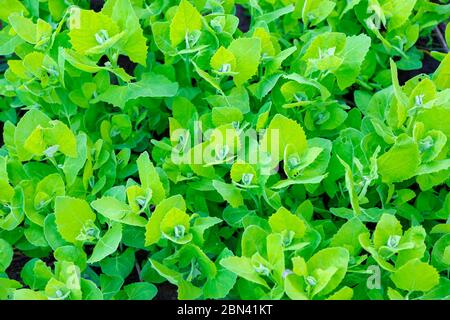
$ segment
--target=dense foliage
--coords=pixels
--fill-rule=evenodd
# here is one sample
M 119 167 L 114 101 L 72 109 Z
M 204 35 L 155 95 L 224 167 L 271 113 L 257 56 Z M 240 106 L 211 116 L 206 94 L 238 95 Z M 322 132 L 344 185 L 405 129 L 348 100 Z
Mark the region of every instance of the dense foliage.
M 93 9 L 89 0 L 0 0 L 0 123 L 3 131 L 0 153 L 0 299 L 149 299 L 170 296 L 172 288 L 179 299 L 448 299 L 450 295 L 450 57 L 450 29 L 442 26 L 450 16 L 448 1 L 405 0 L 109 0 Z M 423 60 L 440 65 L 427 73 L 411 72 L 423 68 Z

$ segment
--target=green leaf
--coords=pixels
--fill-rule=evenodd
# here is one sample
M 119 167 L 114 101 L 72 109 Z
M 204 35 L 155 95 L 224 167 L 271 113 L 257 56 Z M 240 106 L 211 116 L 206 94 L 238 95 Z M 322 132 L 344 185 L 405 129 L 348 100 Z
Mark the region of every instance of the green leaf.
M 165 199 L 166 193 L 164 187 L 156 170 L 153 164 L 150 160 L 147 152 L 143 152 L 136 161 L 138 168 L 139 176 L 141 183 L 141 185 L 144 190 L 149 189 L 152 191 L 152 203 L 158 205 L 161 201 Z
M 345 14 L 350 11 L 362 1 L 360 0 L 348 0 L 347 2 L 346 0 L 346 5 L 340 16 L 340 18 L 342 18 L 344 14 Z
M 134 249 L 128 248 L 122 253 L 112 257 L 108 257 L 100 261 L 101 270 L 107 275 L 113 277 L 118 276 L 124 280 L 132 271 L 135 265 L 135 260 Z
M 327 300 L 351 300 L 354 294 L 354 293 L 353 289 L 346 286 L 345 286 L 327 298 Z
M 382 246 L 387 245 L 390 238 L 402 235 L 402 226 L 395 216 L 390 214 L 383 214 L 377 224 L 375 230 L 373 234 L 373 241 L 376 249 Z
M 181 300 L 194 300 L 199 298 L 202 294 L 202 289 L 195 286 L 191 283 L 187 281 L 182 279 L 179 283 L 178 286 L 178 299 Z
M 127 294 L 129 300 L 152 300 L 156 295 L 158 291 L 158 290 L 155 285 L 151 284 L 152 283 L 140 282 L 136 282 L 138 283 L 133 283 L 126 286 L 124 286 L 125 293 Z
M 238 123 L 242 121 L 244 117 L 242 111 L 239 109 L 235 107 L 217 107 L 212 109 L 212 113 L 211 115 L 213 124 L 218 127 L 222 125 L 233 123 L 233 122 Z
M 86 269 L 87 263 L 87 257 L 85 252 L 80 248 L 75 246 L 69 245 L 65 245 L 57 248 L 54 252 L 54 256 L 57 261 L 62 261 L 71 262 L 78 266 L 80 269 L 80 271 L 84 271 Z
M 64 196 L 65 197 L 57 197 L 55 201 L 55 213 L 57 230 L 61 235 L 63 239 L 74 244 L 77 240 L 77 238 L 83 230 L 83 229 L 89 222 L 93 223 L 96 219 L 96 215 L 92 211 L 88 203 L 84 200 L 76 198 Z
M 242 249 L 242 255 L 244 256 L 251 257 L 257 253 L 265 255 L 267 250 L 266 245 L 266 240 L 268 233 L 268 231 L 265 225 L 267 223 L 264 219 L 260 222 L 265 224 L 263 225 L 258 225 L 259 221 L 251 223 L 251 221 L 249 226 L 245 226 L 245 229 L 242 235 L 241 245 Z
M 106 70 L 111 72 L 117 76 L 122 80 L 128 83 L 133 77 L 127 74 L 124 69 L 118 67 L 102 66 L 98 66 L 96 62 L 81 54 L 72 50 L 60 47 L 59 50 L 61 59 L 60 64 L 63 68 L 66 60 L 68 62 L 73 66 L 78 69 L 90 73 L 97 73 L 101 71 Z
M 94 282 L 91 281 L 86 279 L 80 279 L 80 284 L 81 290 L 83 294 L 83 300 L 103 300 L 103 295 L 101 291 Z
M 331 246 L 340 247 L 346 248 L 352 256 L 358 255 L 362 249 L 359 242 L 359 235 L 362 233 L 368 232 L 368 230 L 362 222 L 356 217 L 354 217 L 342 225 L 338 231 L 331 240 Z
M 355 185 L 352 171 L 349 165 L 343 160 L 338 156 L 338 158 L 345 170 L 345 183 L 347 190 L 349 194 L 349 199 L 353 209 L 356 215 L 362 214 L 361 213 L 361 208 L 359 204 L 359 199 L 355 189 Z
M 17 46 L 23 43 L 23 41 L 20 37 L 15 35 L 13 36 L 8 33 L 6 28 L 4 28 L 0 33 L 0 55 L 6 56 L 12 54 L 15 50 Z
M 47 296 L 43 293 L 38 291 L 34 291 L 30 289 L 19 289 L 14 291 L 13 295 L 13 299 L 16 300 L 48 300 Z
M 9 17 L 9 22 L 16 33 L 25 41 L 31 44 L 39 45 L 44 42 L 48 41 L 52 32 L 52 28 L 50 24 L 41 19 L 38 19 L 36 24 L 30 19 L 23 16 L 16 12 L 13 12 Z
M 190 227 L 190 218 L 188 214 L 181 210 L 177 208 L 171 208 L 165 215 L 162 220 L 160 226 L 162 234 L 167 238 L 172 241 L 178 244 L 184 244 L 192 240 L 192 234 L 189 233 Z
M 103 296 L 105 300 L 109 300 L 118 292 L 122 286 L 124 281 L 120 276 L 109 276 L 104 274 L 100 274 L 100 285 Z
M 255 95 L 260 100 L 264 98 L 276 85 L 279 80 L 283 75 L 280 73 L 276 73 L 270 75 L 263 78 L 258 85 Z
M 433 79 L 438 89 L 443 90 L 449 88 L 450 84 L 450 53 L 447 53 L 447 54 L 444 59 L 440 64 L 433 76 Z
M 331 13 L 336 5 L 336 3 L 332 1 L 328 0 L 303 0 L 302 14 L 302 18 L 305 25 L 309 25 L 314 26 L 318 24 L 328 17 Z
M 444 235 L 436 241 L 432 250 L 431 261 L 433 265 L 438 271 L 442 271 L 448 269 L 450 265 L 450 233 Z
M 195 70 L 199 76 L 203 79 L 219 92 L 222 92 L 222 90 L 218 81 L 212 77 L 206 72 L 200 69 L 196 63 L 192 61 L 192 63 L 194 66 Z
M 146 226 L 145 241 L 145 245 L 148 246 L 158 242 L 162 235 L 160 228 L 161 223 L 168 211 L 173 208 L 177 208 L 182 211 L 186 211 L 186 205 L 184 200 L 181 195 L 176 195 L 163 200 L 156 206 Z
M 76 17 L 74 17 L 70 24 L 70 29 L 69 33 L 70 41 L 74 50 L 81 54 L 94 54 L 98 55 L 102 53 L 106 53 L 107 49 L 115 45 L 123 35 L 117 36 L 120 32 L 118 25 L 108 16 L 100 12 L 95 12 L 91 10 L 77 10 Z
M 173 56 L 177 54 L 176 50 L 173 48 L 169 38 L 170 36 L 170 23 L 163 21 L 156 21 L 151 24 L 151 27 L 155 44 L 162 53 Z
M 396 263 L 395 263 L 397 268 L 401 266 L 407 262 L 415 258 L 421 259 L 426 251 L 426 247 L 425 243 L 426 233 L 425 229 L 421 226 L 414 226 L 409 229 L 405 232 L 398 245 L 399 249 L 403 246 L 412 246 L 412 248 L 405 249 L 400 251 L 397 256 Z
M 100 199 L 96 200 L 91 203 L 92 208 L 93 208 L 98 212 L 105 217 L 114 221 L 120 221 L 128 214 L 132 212 L 131 207 L 126 204 L 120 201 L 113 197 L 105 196 Z
M 49 122 L 50 127 L 44 130 L 43 135 L 44 139 L 48 147 L 57 146 L 59 151 L 69 157 L 76 158 L 77 156 L 77 141 L 75 136 L 71 130 L 63 122 L 56 120 Z
M 234 185 L 225 183 L 218 180 L 213 180 L 212 183 L 214 187 L 224 200 L 228 202 L 234 208 L 236 208 L 243 205 L 244 204 L 242 195 L 240 190 L 235 186 Z
M 0 0 L 0 6 L 2 9 L 0 13 L 0 20 L 7 21 L 8 21 L 8 17 L 13 13 L 28 15 L 29 13 L 26 7 L 18 0 Z
M 47 297 L 51 300 L 63 300 L 67 298 L 72 296 L 72 291 L 70 287 L 64 282 L 64 278 L 63 281 L 60 281 L 55 278 L 51 278 L 48 282 L 44 290 Z M 79 288 L 77 289 L 79 290 L 74 290 L 73 295 L 81 296 Z M 79 279 L 75 279 L 74 278 L 73 283 L 75 283 L 79 282 Z M 74 284 L 78 286 L 80 285 L 78 284 Z
M 196 218 L 191 228 L 191 234 L 192 232 L 194 238 L 194 242 L 203 245 L 205 240 L 204 237 L 205 231 L 214 226 L 218 224 L 223 221 L 219 218 L 215 217 L 199 217 L 197 218 Z
M 232 52 L 228 49 L 227 49 L 222 46 L 214 53 L 215 54 L 211 57 L 210 64 L 211 68 L 216 71 L 221 72 L 226 72 L 222 70 L 235 71 L 236 69 L 236 58 Z
M 195 7 L 187 0 L 181 0 L 179 5 L 170 25 L 170 39 L 172 46 L 176 46 L 182 42 L 188 37 L 190 33 L 200 30 L 202 26 L 202 17 Z
M 307 150 L 307 140 L 303 129 L 297 122 L 277 113 L 271 121 L 261 141 L 261 149 L 263 152 L 267 152 L 272 156 L 272 160 L 275 165 L 284 157 L 286 148 L 289 146 L 290 153 L 296 153 L 301 154 Z
M 138 16 L 134 9 L 130 0 L 108 0 L 103 7 L 101 12 L 111 17 L 112 20 L 118 25 L 120 29 L 126 31 L 126 35 L 120 43 L 120 51 L 129 57 L 131 61 L 141 64 L 141 65 L 146 66 L 147 54 L 147 40 L 144 35 L 143 30 L 140 24 Z
M 231 272 L 221 265 L 221 261 L 226 258 L 233 256 L 232 250 L 225 248 L 218 257 L 216 261 L 217 274 L 213 277 L 209 277 L 205 284 L 203 288 L 203 294 L 206 299 L 221 299 L 227 296 L 230 291 L 234 286 L 236 282 L 237 277 L 235 273 Z
M 418 0 L 405 0 L 400 2 L 392 2 L 385 4 L 383 9 L 387 11 L 392 15 L 389 20 L 388 25 L 388 29 L 391 30 L 401 27 L 405 23 L 407 22 L 408 18 L 411 14 L 417 1 Z
M 415 175 L 420 163 L 420 159 L 419 148 L 412 138 L 403 135 L 398 137 L 393 147 L 392 147 L 378 158 L 378 171 L 382 178 L 383 182 L 388 183 L 401 182 L 410 178 Z
M 38 126 L 45 128 L 50 127 L 49 123 L 51 120 L 47 115 L 36 109 L 34 109 L 27 112 L 20 120 L 17 125 L 14 136 L 14 140 L 18 157 L 22 161 L 26 161 L 32 158 L 33 154 L 28 151 L 25 147 L 25 142 L 33 132 Z
M 306 71 L 308 75 L 317 70 L 321 72 L 336 72 L 342 64 L 343 62 L 342 52 L 345 47 L 346 41 L 346 36 L 344 33 L 332 32 L 327 32 L 319 35 L 313 39 L 302 58 L 302 60 L 307 61 L 307 69 Z
M 56 248 L 67 245 L 68 243 L 64 240 L 60 234 L 57 229 L 56 220 L 56 218 L 54 214 L 51 214 L 47 215 L 44 221 L 44 235 L 46 240 L 51 248 L 55 250 Z
M 12 261 L 13 257 L 13 249 L 11 245 L 7 242 L 4 240 L 0 238 L 0 272 L 4 273 L 7 268 L 8 268 Z
M 419 291 L 426 292 L 430 290 L 434 287 L 439 283 L 439 275 L 435 268 L 428 264 L 417 259 L 413 259 L 405 264 L 391 275 L 391 279 L 399 289 L 406 290 L 410 292 L 415 291 Z
M 116 222 L 99 240 L 95 246 L 92 253 L 91 257 L 86 261 L 91 264 L 102 260 L 106 257 L 114 253 L 117 249 L 121 241 L 122 237 L 122 225 Z
M 267 260 L 269 263 L 272 270 L 272 275 L 276 283 L 282 283 L 283 279 L 283 274 L 285 270 L 285 263 L 284 248 L 286 241 L 282 234 L 273 233 L 268 235 L 266 239 L 267 255 Z
M 371 38 L 363 34 L 356 36 L 348 37 L 345 44 L 342 55 L 344 60 L 339 68 L 335 73 L 339 87 L 342 90 L 350 86 L 355 82 L 357 77 L 360 73 L 361 66 L 369 50 L 371 43 Z
M 277 233 L 288 232 L 293 232 L 293 238 L 302 238 L 306 230 L 305 223 L 300 218 L 293 214 L 283 207 L 281 207 L 278 211 L 269 217 L 269 223 L 271 227 L 273 232 Z
M 340 247 L 335 247 L 333 248 L 329 248 L 323 249 L 316 253 L 308 260 L 307 265 L 308 273 L 316 279 L 320 281 L 321 277 L 326 276 L 320 272 L 327 270 L 331 268 L 335 268 L 335 272 L 329 277 L 321 290 L 315 293 L 322 295 L 325 295 L 333 291 L 341 282 L 344 278 L 346 273 L 349 260 L 349 251 Z
M 80 133 L 76 138 L 76 144 L 77 148 L 76 153 L 76 157 L 67 157 L 64 162 L 62 169 L 65 175 L 66 180 L 68 187 L 74 184 L 77 176 L 80 171 L 84 166 L 87 158 L 87 135 L 84 133 Z
M 149 259 L 150 262 L 153 268 L 163 277 L 173 284 L 176 285 L 182 282 L 183 278 L 182 274 L 179 273 L 169 268 L 163 264 L 155 260 L 151 259 Z
M 247 280 L 263 286 L 269 288 L 269 287 L 265 280 L 260 277 L 252 263 L 251 259 L 246 257 L 239 257 L 231 256 L 221 260 L 220 264 L 227 269 L 241 277 Z
M 317 89 L 321 96 L 322 100 L 327 100 L 331 95 L 331 94 L 327 88 L 323 85 L 317 81 L 315 80 L 304 77 L 296 73 L 291 73 L 293 74 L 283 75 L 283 78 L 295 81 L 296 82 L 301 85 L 304 85 Z
M 240 39 L 233 40 L 228 48 L 228 49 L 234 56 L 236 60 L 236 69 L 239 73 L 232 78 L 237 86 L 241 86 L 253 76 L 256 74 L 260 62 L 261 50 L 261 43 L 260 39 L 256 38 L 238 38 Z
M 20 275 L 24 283 L 32 289 L 36 289 L 43 290 L 48 282 L 53 276 L 51 269 L 41 260 L 36 258 L 27 262 L 21 270 Z
M 162 75 L 158 75 L 153 73 L 144 73 L 140 81 L 130 83 L 125 86 L 109 86 L 106 91 L 102 93 L 91 101 L 94 103 L 101 101 L 109 103 L 123 109 L 128 101 L 146 97 L 153 98 L 174 97 L 178 91 L 178 83 L 170 81 L 169 79 Z

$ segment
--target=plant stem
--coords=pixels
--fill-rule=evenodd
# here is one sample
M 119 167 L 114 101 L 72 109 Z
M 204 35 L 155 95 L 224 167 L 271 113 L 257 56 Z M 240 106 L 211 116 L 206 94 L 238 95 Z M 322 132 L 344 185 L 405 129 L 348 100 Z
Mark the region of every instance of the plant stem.
M 184 60 L 186 70 L 187 80 L 188 78 L 190 82 L 191 81 L 190 68 L 190 61 L 189 57 L 186 57 L 182 60 Z M 192 87 L 192 82 L 191 85 Z
M 142 282 L 141 271 L 141 269 L 138 262 L 136 260 L 135 265 L 135 267 L 137 271 L 138 275 L 139 281 Z
M 435 31 L 440 43 L 442 46 L 443 50 L 447 53 L 449 52 L 449 48 L 448 47 L 445 39 L 438 25 L 437 27 L 436 25 Z

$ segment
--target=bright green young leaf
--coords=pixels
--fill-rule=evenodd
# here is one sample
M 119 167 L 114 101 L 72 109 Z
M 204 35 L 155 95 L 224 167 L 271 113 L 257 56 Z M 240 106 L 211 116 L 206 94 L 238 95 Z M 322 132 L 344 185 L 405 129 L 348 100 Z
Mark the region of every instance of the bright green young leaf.
M 333 237 L 331 241 L 331 245 L 333 246 L 346 248 L 352 256 L 358 255 L 361 251 L 361 247 L 359 243 L 359 236 L 360 234 L 368 231 L 364 224 L 356 217 L 344 223 Z
M 91 205 L 95 210 L 105 217 L 114 221 L 119 221 L 125 217 L 128 214 L 132 212 L 131 208 L 126 204 L 112 197 L 103 197 L 100 199 L 98 199 L 92 202 Z
M 435 268 L 428 264 L 417 259 L 413 259 L 404 265 L 391 275 L 391 279 L 399 289 L 410 291 L 418 291 L 427 292 L 439 283 L 439 275 Z
M 268 287 L 266 282 L 257 272 L 256 268 L 252 264 L 251 259 L 246 257 L 238 257 L 232 256 L 221 260 L 220 264 L 227 269 L 231 271 L 241 277 L 247 280 L 263 286 Z
M 139 22 L 139 18 L 133 7 L 133 1 L 127 0 L 108 0 L 103 7 L 101 12 L 111 17 L 112 21 L 116 23 L 120 29 L 126 32 L 126 36 L 121 39 L 120 48 L 120 52 L 121 52 L 129 57 L 131 61 L 138 63 L 142 65 L 146 66 L 147 52 L 147 40 L 144 35 L 143 30 Z
M 282 207 L 275 213 L 269 217 L 269 223 L 271 227 L 273 232 L 278 233 L 288 233 L 293 232 L 292 238 L 302 238 L 305 232 L 306 228 L 305 223 L 298 217 L 290 212 L 286 209 Z
M 191 32 L 200 30 L 202 26 L 202 18 L 200 14 L 194 6 L 187 0 L 181 0 L 179 4 L 176 12 L 174 16 L 170 25 L 170 39 L 172 46 L 176 46 L 182 42 L 186 41 L 188 44 L 188 38 Z
M 90 228 L 86 229 L 90 224 L 96 220 L 96 216 L 92 211 L 88 203 L 84 200 L 66 196 L 64 197 L 57 197 L 55 201 L 55 213 L 57 230 L 66 241 L 73 243 L 77 242 L 77 237 L 82 233 L 89 232 Z
M 241 38 L 233 41 L 228 48 L 228 49 L 234 56 L 236 60 L 236 69 L 239 70 L 237 75 L 233 77 L 234 81 L 237 86 L 241 86 L 256 74 L 260 62 L 261 50 L 261 43 L 260 39 L 256 38 Z
M 375 230 L 373 234 L 373 241 L 376 249 L 380 247 L 380 246 L 387 245 L 395 239 L 401 237 L 402 233 L 402 226 L 394 215 L 387 214 L 383 214 L 377 224 Z
M 7 21 L 9 16 L 13 13 L 24 13 L 22 14 L 26 15 L 29 13 L 25 6 L 23 5 L 21 1 L 17 0 L 0 0 L 0 6 L 2 10 L 0 14 L 0 20 Z
M 13 249 L 12 247 L 9 243 L 2 239 L 0 239 L 0 272 L 4 272 L 8 268 L 12 261 L 13 255 Z
M 217 191 L 222 197 L 224 200 L 228 202 L 231 206 L 235 208 L 240 206 L 243 205 L 243 198 L 241 192 L 238 188 L 231 184 L 227 184 L 217 180 L 213 180 L 212 184 Z
M 383 182 L 389 183 L 396 182 L 401 182 L 414 176 L 420 163 L 419 149 L 416 143 L 410 138 L 406 136 L 400 136 L 392 147 L 378 158 L 378 171 L 382 178 Z
M 160 202 L 156 207 L 152 214 L 146 227 L 145 241 L 145 245 L 148 246 L 157 242 L 158 242 L 162 235 L 162 233 L 160 229 L 160 225 L 165 216 L 170 209 L 176 208 L 182 211 L 186 211 L 186 205 L 184 200 L 181 196 L 177 195 L 165 199 Z
M 328 294 L 336 288 L 344 278 L 346 273 L 349 260 L 349 253 L 346 249 L 339 247 L 332 248 L 323 249 L 315 254 L 309 259 L 307 263 L 308 273 L 319 281 L 321 277 L 326 275 L 321 273 L 321 272 L 330 268 L 335 268 L 335 272 L 331 276 L 326 282 L 323 288 L 316 294 L 324 295 Z
M 139 157 L 136 162 L 138 167 L 140 181 L 143 189 L 150 189 L 152 192 L 152 202 L 157 206 L 161 201 L 165 199 L 166 195 L 165 189 L 160 180 L 160 178 L 153 164 L 150 160 L 147 152 L 143 152 Z
M 122 225 L 116 222 L 99 240 L 95 247 L 91 256 L 87 261 L 89 263 L 94 263 L 100 261 L 117 250 L 118 247 L 122 238 Z
M 357 77 L 360 73 L 361 66 L 367 53 L 368 53 L 371 43 L 370 37 L 364 35 L 360 35 L 347 38 L 343 52 L 343 62 L 335 74 L 337 79 L 338 84 L 341 90 L 342 90 L 350 86 L 355 82 Z
M 307 143 L 305 134 L 303 128 L 296 122 L 278 113 L 270 122 L 261 141 L 261 145 L 262 151 L 268 152 L 273 158 L 273 162 L 276 164 L 282 159 L 288 146 L 291 153 L 303 153 L 307 148 Z

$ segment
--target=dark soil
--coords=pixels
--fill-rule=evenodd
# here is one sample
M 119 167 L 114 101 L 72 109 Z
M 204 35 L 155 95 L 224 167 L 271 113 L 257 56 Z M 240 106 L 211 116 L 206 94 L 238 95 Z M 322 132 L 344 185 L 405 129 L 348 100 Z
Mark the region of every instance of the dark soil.
M 408 71 L 400 70 L 398 75 L 400 84 L 403 85 L 407 81 L 412 78 L 420 74 L 430 74 L 434 73 L 439 66 L 440 62 L 435 59 L 427 52 L 425 52 L 422 62 L 422 68 Z M 431 47 L 437 51 L 445 52 L 446 48 L 443 48 L 443 45 L 440 41 L 436 34 L 435 30 L 432 35 L 432 43 Z M 428 47 L 430 46 L 428 39 L 420 38 L 416 44 L 417 47 L 428 51 Z M 438 27 L 441 33 L 445 35 L 446 23 L 441 23 Z
M 102 8 L 104 4 L 105 1 L 103 0 L 91 0 L 90 3 L 90 5 L 91 9 L 95 11 L 95 12 L 99 12 Z
M 6 271 L 7 274 L 9 278 L 20 282 L 22 281 L 20 275 L 20 273 L 25 264 L 30 260 L 32 259 L 18 252 L 15 252 L 13 258 L 11 265 L 10 265 Z
M 118 61 L 118 65 L 124 69 L 129 75 L 134 75 L 134 69 L 136 68 L 137 64 L 131 61 L 128 56 L 120 55 L 119 56 Z
M 239 23 L 238 27 L 242 32 L 246 32 L 249 30 L 251 21 L 251 18 L 247 10 L 248 9 L 246 9 L 240 5 L 236 5 L 236 15 L 239 19 Z
M 440 62 L 436 60 L 428 54 L 425 54 L 423 59 L 422 62 L 422 68 L 414 70 L 404 71 L 406 70 L 400 70 L 399 69 L 398 74 L 400 85 L 402 85 L 410 79 L 418 75 L 423 74 L 431 74 L 435 72 L 438 67 L 440 63 Z
M 165 282 L 166 283 L 159 284 L 157 285 L 158 289 L 158 292 L 155 298 L 155 300 L 177 300 L 178 293 L 177 291 L 177 287 L 171 283 Z
M 22 282 L 20 275 L 21 272 L 26 263 L 32 259 L 32 258 L 28 257 L 17 250 L 14 254 L 13 259 L 11 264 L 6 271 L 6 272 L 10 279 L 16 280 L 17 281 Z M 55 261 L 53 257 L 51 256 L 50 256 L 48 257 L 41 258 L 41 259 L 44 263 L 52 269 Z

